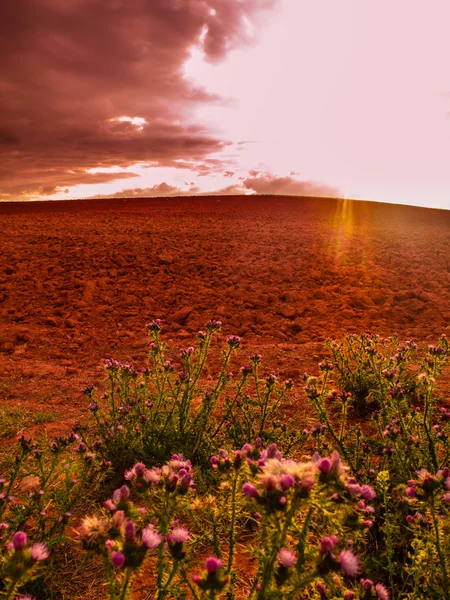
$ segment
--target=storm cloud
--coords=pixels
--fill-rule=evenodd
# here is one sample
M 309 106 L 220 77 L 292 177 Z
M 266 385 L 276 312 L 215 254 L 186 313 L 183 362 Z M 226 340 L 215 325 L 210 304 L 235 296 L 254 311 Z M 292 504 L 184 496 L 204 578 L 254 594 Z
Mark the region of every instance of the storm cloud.
M 88 169 L 119 167 L 123 169 L 138 163 L 180 167 L 175 161 L 202 161 L 226 147 L 228 143 L 192 121 L 192 109 L 202 103 L 217 103 L 223 100 L 184 78 L 183 67 L 193 46 L 201 47 L 207 61 L 220 61 L 234 48 L 252 42 L 246 23 L 258 23 L 258 14 L 275 6 L 279 0 L 41 0 L 14 0 L 3 5 L 0 27 L 0 200 L 48 195 L 80 183 L 104 182 L 134 176 L 121 173 L 88 173 Z M 217 164 L 205 163 L 204 170 L 217 169 Z

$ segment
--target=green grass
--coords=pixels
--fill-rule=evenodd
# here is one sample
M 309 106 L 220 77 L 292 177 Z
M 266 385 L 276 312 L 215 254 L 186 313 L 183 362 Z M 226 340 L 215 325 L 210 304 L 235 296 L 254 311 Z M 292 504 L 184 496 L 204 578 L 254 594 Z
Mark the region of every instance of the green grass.
M 12 437 L 18 434 L 22 429 L 44 423 L 54 421 L 57 417 L 57 412 L 41 410 L 34 413 L 29 413 L 25 411 L 20 407 L 8 407 L 0 409 L 0 438 L 5 438 Z

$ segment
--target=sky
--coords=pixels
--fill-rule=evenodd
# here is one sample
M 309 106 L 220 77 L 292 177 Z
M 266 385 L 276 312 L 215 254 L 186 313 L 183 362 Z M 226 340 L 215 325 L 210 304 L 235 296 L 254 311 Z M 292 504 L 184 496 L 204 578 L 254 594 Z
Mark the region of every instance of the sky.
M 450 209 L 450 38 L 448 31 L 450 4 L 447 0 L 378 0 L 374 2 L 347 0 L 14 0 L 4 4 L 0 24 L 0 201 L 223 194 L 269 194 L 343 197 Z

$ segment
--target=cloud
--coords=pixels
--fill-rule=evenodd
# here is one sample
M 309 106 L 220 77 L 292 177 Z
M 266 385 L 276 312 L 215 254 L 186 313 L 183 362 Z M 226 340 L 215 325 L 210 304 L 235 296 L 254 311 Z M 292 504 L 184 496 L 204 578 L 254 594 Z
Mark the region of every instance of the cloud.
M 190 185 L 188 189 L 179 187 L 163 182 L 150 187 L 126 189 L 107 195 L 97 195 L 92 198 L 129 198 L 152 197 L 193 196 L 229 196 L 261 194 L 303 196 L 334 197 L 341 197 L 342 195 L 337 188 L 326 186 L 316 182 L 296 180 L 292 176 L 278 177 L 271 174 L 253 170 L 248 173 L 259 174 L 249 178 L 241 178 L 242 182 L 210 191 L 202 191 L 192 181 L 189 185 L 186 181 L 185 186 Z
M 342 195 L 337 188 L 330 186 L 324 185 L 318 182 L 297 180 L 291 175 L 283 177 L 278 177 L 269 173 L 261 173 L 253 170 L 248 173 L 253 176 L 244 179 L 242 183 L 245 188 L 253 191 L 258 194 L 305 196 L 338 197 Z
M 129 167 L 134 164 L 152 162 L 162 166 L 176 166 L 175 160 L 200 161 L 224 148 L 227 143 L 191 121 L 193 110 L 200 103 L 218 103 L 221 99 L 183 77 L 183 66 L 193 46 L 201 46 L 208 62 L 218 61 L 237 46 L 253 42 L 246 23 L 257 23 L 260 12 L 273 8 L 278 0 L 40 0 L 15 0 L 4 5 L 0 22 L 0 164 L 9 177 L 0 180 L 0 192 L 3 198 L 38 195 L 48 190 L 86 182 L 84 171 L 98 167 Z M 216 170 L 219 164 L 205 163 L 202 171 Z M 110 174 L 101 181 L 113 181 L 117 175 Z M 128 121 L 117 121 L 121 117 L 128 117 Z
M 105 195 L 105 194 L 93 196 L 91 198 L 105 199 L 110 198 L 133 198 L 156 197 L 188 196 L 196 195 L 200 191 L 198 187 L 191 185 L 191 187 L 187 190 L 169 184 L 165 182 L 162 182 L 151 187 L 126 189 L 110 194 Z

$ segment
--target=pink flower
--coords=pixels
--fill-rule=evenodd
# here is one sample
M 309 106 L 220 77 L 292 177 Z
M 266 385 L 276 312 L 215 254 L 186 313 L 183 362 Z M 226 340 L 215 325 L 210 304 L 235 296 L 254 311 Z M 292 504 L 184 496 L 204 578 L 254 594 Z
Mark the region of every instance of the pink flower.
M 171 539 L 167 540 L 173 543 L 179 543 L 181 544 L 187 541 L 189 534 L 188 530 L 186 528 L 179 527 L 175 528 L 174 528 L 168 537 Z
M 380 600 L 390 600 L 390 593 L 383 583 L 377 583 L 375 586 L 375 590 L 377 595 Z
M 222 561 L 219 559 L 215 557 L 210 557 L 206 560 L 205 565 L 205 567 L 207 571 L 210 575 L 214 574 L 219 570 L 222 565 Z
M 49 555 L 49 551 L 44 543 L 40 542 L 38 542 L 31 546 L 30 551 L 32 560 L 36 562 L 41 561 L 47 559 Z
M 142 539 L 143 543 L 148 549 L 152 549 L 156 548 L 160 545 L 163 540 L 163 536 L 150 525 L 147 525 L 142 532 Z
M 256 488 L 253 484 L 249 483 L 245 483 L 242 488 L 243 493 L 247 496 L 251 498 L 254 498 L 258 496 L 258 492 Z
M 322 538 L 320 542 L 320 549 L 323 553 L 327 553 L 331 552 L 339 541 L 339 539 L 337 536 L 333 535 L 334 536 L 326 537 Z
M 287 568 L 293 568 L 297 561 L 297 553 L 286 548 L 281 548 L 277 555 L 278 562 L 280 566 Z
M 353 552 L 347 549 L 345 549 L 340 552 L 339 558 L 339 562 L 342 569 L 345 575 L 349 577 L 354 577 L 360 573 L 361 571 L 360 561 L 358 557 L 353 554 Z

